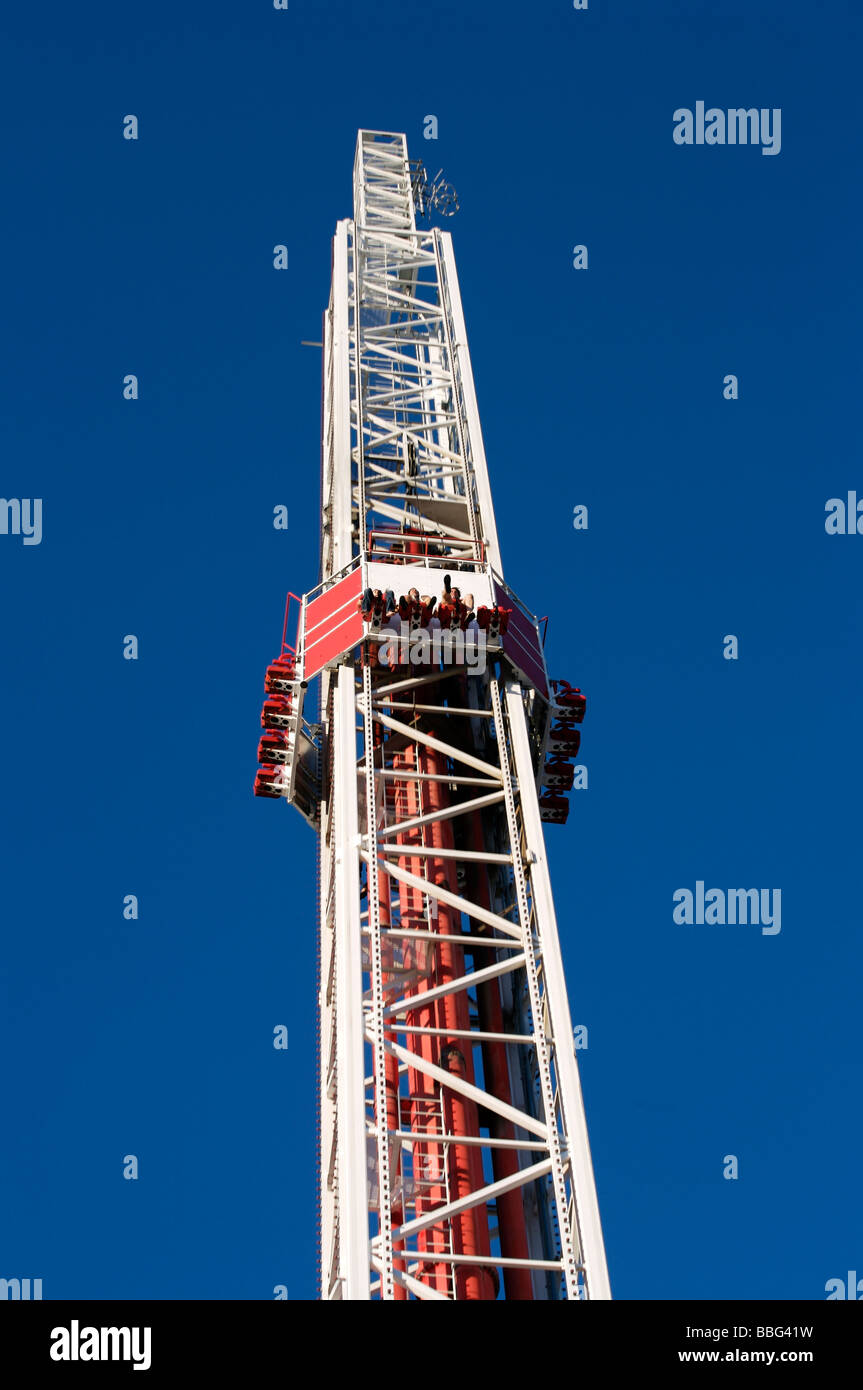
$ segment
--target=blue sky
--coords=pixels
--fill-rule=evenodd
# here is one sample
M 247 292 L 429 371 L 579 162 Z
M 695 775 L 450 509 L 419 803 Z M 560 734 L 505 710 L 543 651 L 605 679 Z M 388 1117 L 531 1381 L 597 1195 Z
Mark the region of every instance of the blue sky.
M 42 1277 L 45 1297 L 271 1298 L 274 1285 L 314 1298 L 314 835 L 292 810 L 251 796 L 264 668 L 278 649 L 285 593 L 317 582 L 320 391 L 319 339 L 335 220 L 349 215 L 357 127 L 407 131 L 410 151 L 454 182 L 463 208 L 451 222 L 507 578 L 530 608 L 550 615 L 548 665 L 589 694 L 582 753 L 590 775 L 565 828 L 547 828 L 573 1017 L 590 1031 L 580 1059 L 613 1291 L 618 1298 L 813 1298 L 863 1260 L 859 1191 L 860 1093 L 859 695 L 862 538 L 825 534 L 825 501 L 863 487 L 859 456 L 860 12 L 850 0 L 699 3 L 440 3 L 227 4 L 72 7 L 50 2 L 4 14 L 0 111 L 4 194 L 3 496 L 43 498 L 42 544 L 0 534 L 3 778 L 2 1088 L 6 1133 L 0 1154 L 0 1276 Z M 696 883 L 782 889 L 782 931 L 674 924 L 672 893 Z M 782 109 L 782 150 L 675 145 L 671 113 L 705 103 Z M 289 245 L 289 271 L 272 269 L 274 244 Z M 139 1156 L 139 1181 L 123 1181 L 123 1155 Z M 123 401 L 125 374 L 139 375 L 140 400 Z M 121 138 L 126 113 L 140 118 L 138 142 Z M 589 530 L 572 530 L 574 505 L 589 506 Z M 275 505 L 289 506 L 288 532 L 271 527 Z M 127 633 L 139 636 L 139 661 L 121 657 Z M 725 374 L 739 376 L 739 400 L 723 400 Z M 739 660 L 723 660 L 724 635 L 739 637 Z M 272 1049 L 275 1025 L 289 1027 L 288 1052 Z M 590 269 L 572 269 L 572 246 L 584 243 Z M 422 139 L 426 114 L 439 117 L 438 142 Z M 135 893 L 141 916 L 123 920 L 123 896 Z M 738 1181 L 721 1177 L 726 1154 L 739 1157 Z

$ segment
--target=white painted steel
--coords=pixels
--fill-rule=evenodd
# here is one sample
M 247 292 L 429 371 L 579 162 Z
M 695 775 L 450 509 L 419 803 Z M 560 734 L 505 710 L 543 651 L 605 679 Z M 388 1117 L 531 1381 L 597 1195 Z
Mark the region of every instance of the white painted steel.
M 377 1159 L 379 1228 L 377 1251 L 381 1261 L 381 1293 L 384 1302 L 394 1299 L 394 1282 L 392 1216 L 386 1081 L 386 1058 L 383 1033 L 384 1011 L 381 923 L 374 868 L 377 860 L 377 832 L 376 785 L 374 764 L 369 752 L 373 743 L 371 670 L 367 665 L 363 671 L 363 697 L 366 795 L 366 817 L 365 838 L 370 866 L 368 881 L 368 927 L 371 985 L 371 1015 L 374 1061 L 375 1122 L 377 1146 Z M 343 675 L 353 677 L 350 668 L 343 668 Z
M 540 963 L 544 963 L 543 944 L 538 915 L 532 916 L 528 898 L 526 865 L 519 854 L 514 861 L 514 873 L 525 952 L 525 971 L 533 1020 L 543 1106 L 549 1135 L 551 1156 L 549 1166 L 553 1179 L 558 1228 L 562 1246 L 562 1263 L 566 1280 L 568 1300 L 580 1299 L 577 1259 L 568 1217 L 568 1199 L 564 1169 L 563 1137 L 558 1129 L 552 1068 L 555 1048 L 554 1035 L 547 1029 L 539 975 Z M 520 845 L 522 838 L 510 769 L 507 733 L 504 723 L 498 683 L 493 679 L 490 684 L 500 758 L 507 793 L 506 805 L 511 844 Z M 524 860 L 530 861 L 529 847 L 523 844 Z M 531 782 L 527 796 L 534 790 Z
M 335 938 L 337 989 L 337 1046 L 338 1163 L 341 1297 L 350 1300 L 369 1299 L 369 1243 L 367 1209 L 364 1070 L 359 863 L 357 852 L 359 840 L 356 796 L 336 795 L 335 890 Z M 335 717 L 335 774 L 337 787 L 355 782 L 356 751 L 354 674 L 347 665 L 339 671 Z
M 572 1165 L 576 1232 L 585 1268 L 586 1295 L 590 1299 L 611 1299 L 610 1285 L 589 1142 L 556 918 L 535 785 L 530 779 L 531 766 L 522 687 L 514 681 L 506 685 L 506 706 L 516 774 L 521 787 L 520 806 L 524 829 L 524 847 L 529 866 L 537 937 L 542 959 L 549 1033 L 560 1044 L 555 1047 L 555 1070 L 566 1146 Z

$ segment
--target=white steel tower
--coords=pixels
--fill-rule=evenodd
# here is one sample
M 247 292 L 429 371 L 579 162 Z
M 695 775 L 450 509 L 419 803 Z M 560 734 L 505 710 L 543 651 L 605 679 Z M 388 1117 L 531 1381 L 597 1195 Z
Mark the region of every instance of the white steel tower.
M 320 854 L 320 1129 L 321 1297 L 325 1299 L 608 1299 L 610 1291 L 542 823 L 565 820 L 585 701 L 578 689 L 548 679 L 538 621 L 504 581 L 451 237 L 416 223 L 429 187 L 400 134 L 360 131 L 354 169 L 354 218 L 338 223 L 334 241 L 331 297 L 324 317 L 321 582 L 301 598 L 297 636 L 268 670 L 257 792 L 295 803 L 318 833 Z M 318 722 L 303 718 L 307 686 L 321 681 Z

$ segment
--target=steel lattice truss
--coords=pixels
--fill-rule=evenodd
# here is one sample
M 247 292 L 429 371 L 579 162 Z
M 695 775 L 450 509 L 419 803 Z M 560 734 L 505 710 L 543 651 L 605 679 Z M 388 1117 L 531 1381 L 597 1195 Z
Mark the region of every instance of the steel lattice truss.
M 320 814 L 321 1295 L 326 1299 L 608 1298 L 609 1285 L 537 793 L 537 760 L 550 699 L 499 653 L 485 671 L 376 664 L 368 639 L 326 664 L 321 673 L 322 776 Z M 334 242 L 333 291 L 325 318 L 321 592 L 385 564 L 395 591 L 447 569 L 475 587 L 502 585 L 503 577 L 451 240 L 439 230 L 416 230 L 405 136 L 361 131 L 354 174 L 354 220 L 339 223 Z

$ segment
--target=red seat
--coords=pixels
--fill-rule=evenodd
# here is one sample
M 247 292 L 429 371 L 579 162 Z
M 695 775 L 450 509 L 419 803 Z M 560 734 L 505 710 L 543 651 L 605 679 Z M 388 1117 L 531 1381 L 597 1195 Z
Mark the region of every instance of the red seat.
M 265 729 L 281 729 L 287 727 L 291 721 L 292 705 L 292 697 L 278 694 L 264 702 L 261 717 L 261 727 Z
M 571 790 L 573 786 L 575 767 L 560 755 L 555 755 L 544 765 L 542 777 L 542 783 L 543 787 L 558 788 L 566 790 Z
M 541 821 L 562 824 L 566 822 L 569 811 L 569 803 L 565 797 L 554 793 L 544 793 L 539 799 Z
M 580 723 L 583 719 L 586 706 L 586 697 L 581 693 L 580 688 L 571 686 L 569 682 L 561 680 L 552 681 L 552 687 L 555 694 L 555 701 L 557 705 L 563 707 L 572 712 L 571 717 Z
M 258 761 L 262 764 L 286 764 L 290 759 L 291 750 L 293 745 L 290 736 L 282 731 L 274 731 L 261 737 L 258 747 Z
M 275 798 L 285 796 L 288 790 L 286 770 L 282 767 L 277 767 L 266 765 L 257 771 L 254 786 L 254 795 Z
M 547 745 L 548 752 L 564 753 L 568 756 L 575 756 L 579 751 L 581 734 L 577 727 L 557 726 L 552 728 L 549 735 Z
M 442 629 L 456 630 L 459 620 L 459 605 L 451 603 L 442 603 L 438 606 L 437 615 L 440 621 Z
M 505 633 L 507 629 L 510 615 L 512 611 L 499 606 L 492 608 L 481 606 L 476 613 L 477 622 L 481 629 L 488 632 L 489 637 L 493 640 Z
M 290 654 L 277 659 L 267 667 L 265 679 L 265 692 L 270 693 L 286 693 L 290 691 L 296 680 L 296 673 L 295 660 Z

